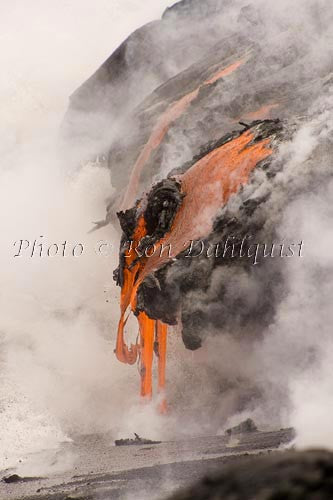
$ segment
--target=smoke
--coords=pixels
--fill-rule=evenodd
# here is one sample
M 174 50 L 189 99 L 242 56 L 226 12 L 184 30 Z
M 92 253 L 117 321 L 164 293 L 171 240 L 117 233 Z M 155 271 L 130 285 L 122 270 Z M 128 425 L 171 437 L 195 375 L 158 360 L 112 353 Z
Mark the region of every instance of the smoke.
M 187 364 L 193 372 L 191 380 L 187 377 L 188 401 L 197 416 L 196 425 L 202 428 L 207 424 L 206 412 L 200 413 L 196 407 L 209 409 L 210 426 L 221 431 L 247 417 L 252 416 L 261 428 L 284 426 L 294 426 L 297 433 L 296 443 L 300 446 L 333 446 L 329 416 L 333 401 L 329 374 L 332 363 L 331 309 L 332 287 L 332 259 L 330 250 L 332 239 L 332 218 L 331 199 L 333 186 L 332 177 L 332 88 L 326 86 L 319 97 L 314 98 L 308 109 L 308 119 L 281 145 L 278 156 L 270 167 L 271 172 L 277 167 L 277 175 L 271 178 L 258 169 L 247 187 L 232 200 L 220 216 L 219 225 L 211 241 L 218 240 L 232 229 L 241 228 L 242 233 L 255 234 L 256 241 L 304 242 L 303 257 L 265 262 L 256 268 L 251 264 L 238 266 L 229 261 L 224 265 L 217 266 L 205 259 L 184 268 L 181 262 L 169 271 L 169 280 L 183 282 L 187 280 L 189 273 L 206 284 L 209 275 L 209 288 L 198 285 L 185 292 L 183 310 L 184 319 L 195 318 L 186 325 L 190 336 L 195 332 L 205 340 L 202 348 L 194 354 L 195 364 Z M 252 200 L 256 208 L 252 214 L 244 212 L 244 204 Z M 186 368 L 181 368 L 179 378 L 186 374 Z M 234 226 L 227 225 L 231 221 L 236 221 Z
M 286 270 L 289 274 L 288 280 L 289 288 L 287 298 L 281 305 L 273 332 L 273 348 L 275 347 L 276 364 L 280 358 L 281 373 L 288 373 L 286 383 L 290 391 L 290 406 L 291 412 L 290 421 L 298 431 L 298 444 L 302 446 L 333 446 L 331 426 L 328 417 L 333 402 L 331 385 L 329 381 L 329 373 L 332 362 L 332 340 L 330 324 L 331 319 L 332 275 L 332 259 L 330 253 L 332 238 L 332 213 L 330 200 L 332 195 L 333 184 L 330 180 L 326 185 L 313 194 L 303 197 L 290 207 L 291 211 L 287 211 L 287 223 L 291 225 L 296 235 L 301 233 L 307 242 L 306 263 L 301 263 Z

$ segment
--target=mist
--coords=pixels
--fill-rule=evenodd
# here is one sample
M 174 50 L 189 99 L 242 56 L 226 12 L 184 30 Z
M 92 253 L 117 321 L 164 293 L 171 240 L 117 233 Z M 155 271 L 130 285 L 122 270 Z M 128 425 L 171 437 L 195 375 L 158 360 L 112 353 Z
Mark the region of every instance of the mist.
M 295 442 L 298 447 L 333 447 L 330 416 L 333 399 L 329 374 L 332 364 L 331 306 L 332 288 L 332 259 L 330 252 L 332 241 L 331 177 L 332 123 L 329 116 L 333 101 L 331 89 L 324 89 L 323 94 L 314 98 L 306 121 L 300 124 L 292 138 L 281 146 L 275 161 L 284 165 L 273 182 L 264 178 L 260 171 L 256 172 L 248 186 L 227 205 L 228 220 L 245 216 L 239 210 L 245 200 L 265 199 L 265 194 L 270 193 L 269 201 L 262 204 L 254 218 L 244 222 L 244 231 L 251 230 L 251 223 L 263 223 L 262 230 L 256 234 L 257 241 L 270 241 L 273 233 L 277 242 L 304 242 L 304 253 L 301 258 L 285 259 L 277 264 L 271 261 L 255 274 L 252 265 L 247 269 L 226 266 L 210 269 L 211 264 L 206 262 L 194 263 L 188 268 L 178 265 L 169 271 L 169 280 L 186 279 L 189 273 L 199 272 L 199 265 L 210 278 L 210 287 L 204 291 L 198 289 L 188 292 L 186 299 L 186 313 L 193 314 L 198 311 L 208 316 L 220 318 L 220 327 L 209 327 L 203 333 L 203 347 L 192 354 L 196 364 L 196 371 L 187 382 L 186 404 L 195 409 L 197 429 L 207 426 L 223 433 L 225 429 L 249 417 L 253 418 L 261 430 L 293 426 L 297 432 Z M 256 326 L 261 326 L 261 317 L 256 324 L 247 323 L 240 329 L 240 315 L 253 312 L 253 305 L 261 301 L 269 289 L 277 305 L 270 324 L 256 331 Z M 185 361 L 176 377 L 178 388 L 182 376 L 186 376 L 189 361 Z M 274 271 L 277 267 L 279 272 L 277 281 Z M 237 308 L 238 303 L 242 304 L 241 313 Z M 223 308 L 220 304 L 223 289 Z M 207 424 L 207 408 L 210 418 Z
M 137 402 L 135 373 L 116 363 L 113 352 L 118 310 L 118 293 L 113 284 L 112 273 L 117 261 L 118 233 L 110 228 L 88 235 L 95 220 L 103 219 L 106 200 L 111 192 L 109 174 L 104 167 L 87 162 L 73 172 L 73 165 L 64 161 L 71 151 L 59 149 L 59 130 L 72 93 L 117 47 L 132 31 L 147 22 L 160 17 L 169 2 L 141 1 L 56 2 L 35 0 L 28 3 L 21 1 L 7 2 L 2 6 L 0 59 L 3 70 L 0 82 L 1 120 L 1 193 L 2 233 L 0 253 L 2 287 L 0 295 L 1 311 L 0 336 L 1 340 L 0 427 L 1 468 L 14 465 L 28 453 L 59 445 L 74 433 L 112 430 L 115 435 L 124 412 Z M 44 243 L 45 249 L 41 257 L 28 251 L 15 259 L 17 247 L 14 243 L 21 239 L 38 244 Z M 47 257 L 47 250 L 51 244 L 61 244 L 68 241 L 68 256 Z M 96 253 L 96 246 L 103 239 L 113 245 L 105 256 Z M 79 243 L 85 247 L 84 255 L 74 258 L 71 253 L 73 246 Z M 124 401 L 124 388 L 130 397 Z

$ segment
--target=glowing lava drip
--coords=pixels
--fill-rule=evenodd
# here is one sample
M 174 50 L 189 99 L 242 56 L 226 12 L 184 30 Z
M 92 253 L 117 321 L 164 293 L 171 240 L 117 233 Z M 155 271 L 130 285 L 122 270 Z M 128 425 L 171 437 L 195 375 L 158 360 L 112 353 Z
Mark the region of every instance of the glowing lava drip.
M 166 411 L 166 403 L 163 394 L 165 386 L 166 349 L 167 339 L 167 325 L 149 318 L 143 311 L 138 314 L 140 342 L 132 345 L 128 348 L 124 340 L 124 330 L 130 310 L 126 318 L 126 313 L 130 307 L 132 311 L 136 310 L 138 279 L 144 268 L 146 258 L 138 259 L 136 254 L 129 252 L 122 270 L 122 278 L 123 284 L 121 294 L 121 316 L 118 328 L 117 342 L 115 352 L 119 361 L 129 364 L 134 364 L 140 354 L 141 397 L 151 398 L 152 394 L 152 366 L 154 349 L 158 359 L 158 390 L 162 397 L 160 404 L 160 410 L 162 413 Z M 133 243 L 138 244 L 143 237 L 147 234 L 145 220 L 142 214 L 138 220 L 137 226 L 133 235 Z

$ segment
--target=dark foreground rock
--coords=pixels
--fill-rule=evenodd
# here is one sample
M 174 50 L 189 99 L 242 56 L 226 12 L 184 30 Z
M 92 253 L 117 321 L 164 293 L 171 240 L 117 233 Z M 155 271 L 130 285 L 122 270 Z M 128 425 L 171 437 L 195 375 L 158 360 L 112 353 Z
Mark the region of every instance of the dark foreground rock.
M 223 468 L 219 474 L 206 477 L 187 490 L 172 496 L 170 500 L 261 500 L 328 500 L 333 498 L 333 453 L 323 450 L 312 451 L 276 453 L 249 460 L 232 464 Z
M 15 474 L 12 474 L 12 475 L 4 477 L 2 480 L 4 482 L 8 484 L 13 483 L 19 482 L 23 480 L 22 479 L 19 475 Z
M 142 438 L 135 433 L 135 439 L 128 439 L 130 438 L 115 440 L 115 445 L 118 446 L 133 446 L 153 444 L 159 444 L 162 442 L 160 441 L 155 441 L 148 439 Z

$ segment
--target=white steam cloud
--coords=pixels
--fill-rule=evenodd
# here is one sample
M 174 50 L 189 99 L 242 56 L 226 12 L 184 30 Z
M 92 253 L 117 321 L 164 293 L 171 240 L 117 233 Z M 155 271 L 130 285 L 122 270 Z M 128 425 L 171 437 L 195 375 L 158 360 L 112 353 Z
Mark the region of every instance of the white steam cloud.
M 69 95 L 97 68 L 135 28 L 160 16 L 170 2 L 164 1 L 112 0 L 57 2 L 37 0 L 28 3 L 20 0 L 2 2 L 0 58 L 2 73 L 0 82 L 1 134 L 0 204 L 2 233 L 0 253 L 1 281 L 0 301 L 1 307 L 0 332 L 1 351 L 0 388 L 0 468 L 11 466 L 27 453 L 56 445 L 74 432 L 116 431 L 129 405 L 136 401 L 137 385 L 136 373 L 116 363 L 113 351 L 118 311 L 118 292 L 113 288 L 112 271 L 116 266 L 118 236 L 109 229 L 88 235 L 93 221 L 104 217 L 105 201 L 110 193 L 109 173 L 104 169 L 92 164 L 85 165 L 75 176 L 61 158 L 70 152 L 57 150 L 59 128 L 68 104 Z M 61 244 L 67 239 L 69 253 L 74 243 L 83 243 L 85 254 L 80 258 L 39 256 L 14 258 L 17 248 L 12 245 L 19 239 L 34 241 L 44 243 L 45 251 L 53 243 Z M 95 249 L 97 242 L 104 239 L 115 244 L 109 257 L 96 256 Z M 124 401 L 124 389 L 130 398 Z

